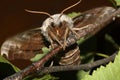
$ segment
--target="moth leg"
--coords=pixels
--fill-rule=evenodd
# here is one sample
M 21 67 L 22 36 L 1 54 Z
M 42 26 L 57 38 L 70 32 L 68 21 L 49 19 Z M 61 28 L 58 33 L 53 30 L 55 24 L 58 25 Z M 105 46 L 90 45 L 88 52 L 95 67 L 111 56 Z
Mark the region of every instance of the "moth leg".
M 54 49 L 53 40 L 54 40 L 58 42 L 58 44 L 63 47 L 62 43 L 58 39 L 52 32 L 49 32 L 50 36 L 52 37 L 52 39 L 50 38 L 50 43 L 51 43 L 51 45 L 53 46 Z M 52 40 L 53 39 L 53 40 Z
M 69 28 L 71 32 L 72 30 L 72 34 L 73 33 L 77 36 L 75 37 L 80 37 L 78 33 L 75 33 L 77 32 L 73 29 L 75 28 L 70 28 Z
M 53 50 L 54 47 L 52 39 L 50 37 L 49 41 L 50 40 L 51 47 Z
M 90 24 L 83 27 L 77 28 L 74 27 L 69 29 L 78 37 L 80 37 L 78 33 L 75 32 L 77 31 L 88 28 L 95 25 L 91 24 Z
M 85 26 L 84 27 L 76 28 L 75 27 L 71 29 L 75 30 L 73 31 L 78 31 L 84 29 L 85 29 L 91 26 L 95 26 L 92 24 L 90 24 Z
M 48 66 L 51 67 L 52 67 L 54 63 L 54 61 L 51 61 L 50 65 Z
M 67 27 L 65 31 L 64 40 L 63 48 L 65 51 L 66 44 L 67 46 L 66 41 L 68 32 L 68 28 Z

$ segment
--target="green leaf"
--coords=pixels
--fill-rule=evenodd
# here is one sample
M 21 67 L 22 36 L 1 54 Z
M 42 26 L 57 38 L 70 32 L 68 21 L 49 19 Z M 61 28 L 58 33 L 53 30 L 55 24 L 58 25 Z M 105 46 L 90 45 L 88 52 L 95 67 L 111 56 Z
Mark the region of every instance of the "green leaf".
M 105 37 L 105 39 L 111 43 L 116 49 L 119 49 L 119 46 L 110 35 L 106 34 Z
M 56 77 L 55 77 L 49 74 L 44 74 L 46 75 L 35 77 L 29 76 L 23 79 L 24 80 L 58 80 L 60 78 Z
M 38 54 L 34 57 L 30 59 L 32 62 L 38 61 L 39 60 L 47 54 L 47 53 L 51 50 L 46 47 L 43 47 L 42 49 L 43 53 L 39 54 Z
M 120 71 L 120 51 L 119 51 L 117 56 L 116 57 L 114 62 L 112 63 L 111 61 L 108 65 L 107 64 L 105 68 L 105 66 L 100 66 L 100 68 L 98 68 L 98 69 L 93 71 L 92 75 L 87 75 L 81 80 L 120 80 L 120 75 L 119 77 Z
M 82 56 L 81 55 L 81 60 L 86 63 L 89 63 L 94 61 L 94 57 L 92 52 L 90 53 L 86 54 L 88 55 Z M 77 74 L 77 80 L 80 80 L 90 73 L 90 69 L 89 71 L 79 70 Z
M 80 80 L 90 73 L 90 71 L 86 71 L 80 70 L 77 74 L 77 80 Z
M 113 5 L 116 9 L 117 7 L 117 5 L 114 0 L 109 0 Z
M 45 47 L 42 48 L 43 53 L 45 53 L 45 54 L 49 52 L 51 50 L 49 48 Z
M 0 63 L 6 63 L 10 65 L 11 65 L 15 72 L 17 72 L 21 70 L 15 66 L 3 57 L 1 55 L 0 57 Z
M 108 55 L 101 53 L 96 53 L 96 55 L 107 58 L 108 57 L 110 57 Z
M 115 0 L 117 6 L 120 6 L 120 0 Z
M 78 12 L 71 12 L 73 13 L 69 13 L 68 16 L 72 18 L 76 17 L 76 16 L 80 15 L 80 12 L 76 13 Z
M 58 80 L 58 78 L 50 75 L 51 74 L 47 74 L 41 78 L 35 78 L 32 80 Z

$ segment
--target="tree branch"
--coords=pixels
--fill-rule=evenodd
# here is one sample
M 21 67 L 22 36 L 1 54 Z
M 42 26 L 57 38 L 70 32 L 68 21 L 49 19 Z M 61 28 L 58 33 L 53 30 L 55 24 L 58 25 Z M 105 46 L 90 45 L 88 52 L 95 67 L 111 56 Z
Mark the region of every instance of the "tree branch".
M 83 64 L 79 65 L 75 65 L 61 66 L 57 66 L 49 67 L 45 67 L 41 70 L 37 71 L 39 74 L 40 75 L 47 73 L 57 72 L 62 71 L 66 71 L 79 70 L 89 70 L 93 68 L 101 65 L 106 64 L 109 62 L 114 61 L 116 54 L 117 53 L 115 53 L 110 56 L 110 57 L 99 60 L 96 61 L 91 63 Z

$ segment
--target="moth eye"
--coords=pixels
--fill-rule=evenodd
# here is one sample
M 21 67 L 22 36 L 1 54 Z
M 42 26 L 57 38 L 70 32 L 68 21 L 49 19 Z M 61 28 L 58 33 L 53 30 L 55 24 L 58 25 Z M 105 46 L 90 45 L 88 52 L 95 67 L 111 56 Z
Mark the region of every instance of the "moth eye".
M 51 22 L 51 27 L 53 27 L 54 29 L 55 26 L 53 22 Z
M 63 23 L 61 22 L 57 25 L 53 24 L 55 23 L 53 22 L 52 21 L 50 26 L 54 28 L 56 27 L 54 26 L 61 27 L 62 27 Z
M 62 27 L 62 22 L 60 22 L 59 27 Z

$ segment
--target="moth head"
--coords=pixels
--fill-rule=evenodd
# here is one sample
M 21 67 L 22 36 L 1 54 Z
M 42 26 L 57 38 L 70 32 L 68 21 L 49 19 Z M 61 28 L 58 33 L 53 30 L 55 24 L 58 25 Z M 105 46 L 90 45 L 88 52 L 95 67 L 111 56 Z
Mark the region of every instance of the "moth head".
M 50 14 L 46 12 L 42 12 L 34 11 L 26 10 L 27 12 L 34 13 L 45 14 L 49 16 L 50 17 L 46 19 L 43 23 L 41 27 L 41 31 L 42 33 L 48 41 L 52 44 L 54 43 L 52 42 L 56 42 L 62 46 L 61 40 L 62 41 L 63 41 L 64 44 L 63 44 L 65 47 L 65 43 L 67 38 L 69 34 L 69 32 L 73 26 L 73 22 L 71 18 L 64 14 L 63 13 L 69 9 L 70 9 L 75 6 L 79 4 L 81 1 L 81 0 L 78 1 L 78 2 L 66 8 L 62 11 L 60 12 L 62 13 L 58 14 L 50 15 Z
M 57 40 L 63 39 L 65 32 L 67 28 L 72 28 L 73 26 L 73 22 L 71 18 L 66 15 L 62 14 L 64 15 L 58 14 L 54 14 L 56 15 L 53 15 L 45 20 L 43 23 L 42 28 L 41 26 L 41 30 L 43 34 L 48 40 L 53 39 L 54 41 L 55 37 L 59 39 Z

